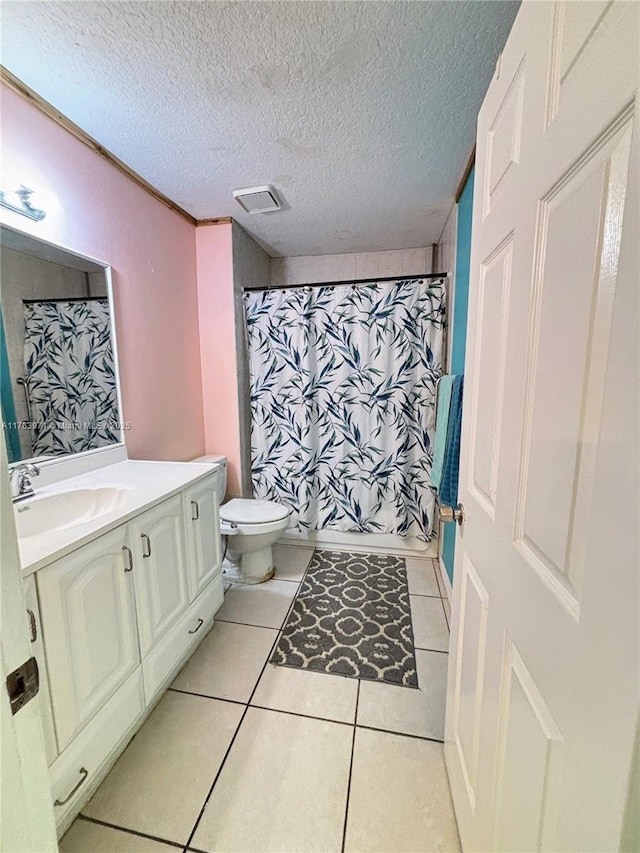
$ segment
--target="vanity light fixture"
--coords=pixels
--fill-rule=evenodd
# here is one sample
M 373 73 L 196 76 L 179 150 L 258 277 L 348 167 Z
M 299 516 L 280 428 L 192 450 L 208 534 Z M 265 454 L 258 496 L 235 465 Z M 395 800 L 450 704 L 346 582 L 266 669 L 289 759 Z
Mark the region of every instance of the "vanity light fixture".
M 19 214 L 23 215 L 35 221 L 40 221 L 46 217 L 46 211 L 36 208 L 31 205 L 30 198 L 34 191 L 21 184 L 15 191 L 8 193 L 0 189 L 0 206 Z
M 248 214 L 273 212 L 282 209 L 282 204 L 275 189 L 272 185 L 263 185 L 263 186 L 241 189 L 233 191 L 233 196 Z

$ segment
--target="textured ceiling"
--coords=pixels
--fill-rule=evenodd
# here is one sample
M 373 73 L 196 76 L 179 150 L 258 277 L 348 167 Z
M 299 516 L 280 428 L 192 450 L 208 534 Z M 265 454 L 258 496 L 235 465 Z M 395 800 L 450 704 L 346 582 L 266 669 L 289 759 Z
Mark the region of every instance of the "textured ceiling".
M 422 246 L 438 239 L 474 139 L 476 115 L 518 7 L 518 2 L 450 0 L 443 2 L 243 2 L 83 1 L 40 0 L 33 2 L 2 1 L 2 64 L 195 218 L 234 216 L 273 256 L 367 251 Z M 284 213 L 246 215 L 232 197 L 232 189 L 273 182 L 287 204 Z

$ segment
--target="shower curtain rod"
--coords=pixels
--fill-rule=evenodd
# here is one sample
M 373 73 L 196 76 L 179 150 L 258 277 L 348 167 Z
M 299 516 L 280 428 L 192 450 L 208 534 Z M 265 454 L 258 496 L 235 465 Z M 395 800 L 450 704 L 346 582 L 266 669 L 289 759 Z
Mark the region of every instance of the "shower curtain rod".
M 108 296 L 84 296 L 82 297 L 66 297 L 52 298 L 26 299 L 22 300 L 23 304 L 32 304 L 54 302 L 61 302 L 104 301 L 108 301 Z
M 276 285 L 255 288 L 246 286 L 242 287 L 244 292 L 261 292 L 272 290 L 324 287 L 331 287 L 343 285 L 350 285 L 384 282 L 426 279 L 434 279 L 447 278 L 447 273 L 432 273 L 430 274 L 383 277 L 360 279 L 352 279 L 339 281 L 321 282 L 280 286 Z

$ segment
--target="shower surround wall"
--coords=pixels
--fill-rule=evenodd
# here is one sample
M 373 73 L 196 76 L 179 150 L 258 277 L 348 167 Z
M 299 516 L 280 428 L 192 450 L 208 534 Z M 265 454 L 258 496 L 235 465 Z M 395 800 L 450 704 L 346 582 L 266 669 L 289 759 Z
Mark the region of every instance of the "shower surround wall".
M 252 238 L 234 221 L 232 228 L 232 240 L 233 280 L 235 312 L 235 330 L 237 357 L 239 406 L 239 423 L 241 468 L 240 477 L 240 493 L 246 497 L 252 497 L 251 450 L 251 420 L 249 366 L 247 346 L 245 333 L 243 288 L 255 286 L 255 282 L 268 283 L 270 276 L 270 258 Z
M 384 277 L 395 277 L 399 278 L 403 275 L 417 275 L 435 272 L 432 268 L 432 247 L 362 253 L 271 258 L 271 286 L 284 286 L 298 284 Z

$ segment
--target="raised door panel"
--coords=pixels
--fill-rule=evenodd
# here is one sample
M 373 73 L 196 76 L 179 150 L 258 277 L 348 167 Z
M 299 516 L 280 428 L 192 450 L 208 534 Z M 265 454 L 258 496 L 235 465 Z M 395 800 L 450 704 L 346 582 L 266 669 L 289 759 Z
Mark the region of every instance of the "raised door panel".
M 578 3 L 573 0 L 556 0 L 554 11 L 547 89 L 547 125 L 551 124 L 560 110 L 579 90 L 580 85 L 588 74 L 599 49 L 601 41 L 606 35 L 608 30 L 613 30 L 618 26 L 625 12 L 625 4 L 611 0 L 591 0 L 587 2 Z
M 468 488 L 491 519 L 495 518 L 497 495 L 498 469 L 503 408 L 504 382 L 507 366 L 507 333 L 510 299 L 513 233 L 481 264 L 477 300 L 474 375 L 466 390 L 469 397 L 472 414 L 472 432 L 477 437 L 469 452 Z
M 37 573 L 38 596 L 43 603 L 41 615 L 55 727 L 60 752 L 112 695 L 139 663 L 134 597 L 130 574 L 126 572 L 123 557 L 126 530 L 123 525 Z
M 189 543 L 189 575 L 190 599 L 192 602 L 208 584 L 220 567 L 221 559 L 219 512 L 216 494 L 216 479 L 215 475 L 196 485 L 184 492 L 185 523 L 188 527 Z
M 486 137 L 486 158 L 483 206 L 484 217 L 488 216 L 508 182 L 520 159 L 523 113 L 525 74 L 525 61 L 524 56 L 512 77 L 503 99 L 488 129 Z
M 186 608 L 188 603 L 184 525 L 181 495 L 177 495 L 134 519 L 130 526 L 130 538 L 134 559 L 134 571 L 141 651 L 143 657 L 171 626 Z
M 627 110 L 556 182 L 540 202 L 536 238 L 536 254 L 520 478 L 516 509 L 514 540 L 527 561 L 574 616 L 579 614 L 593 492 L 596 455 L 605 388 L 605 377 L 616 286 L 631 141 L 631 110 Z M 561 364 L 561 382 L 550 381 L 557 373 Z
M 562 782 L 563 738 L 535 682 L 518 652 L 511 638 L 507 635 L 504 646 L 498 738 L 498 768 L 491 850 L 512 853 L 519 851 L 555 850 L 557 807 L 557 791 Z
M 464 790 L 468 812 L 474 815 L 478 796 L 478 765 L 480 742 L 481 713 L 483 698 L 485 658 L 487 653 L 487 624 L 489 609 L 488 593 L 466 554 L 460 568 L 462 577 L 459 589 L 459 607 L 456 634 L 454 638 L 454 654 L 450 663 L 449 677 L 451 686 L 447 716 L 447 741 L 452 744 L 456 758 L 455 764 Z

